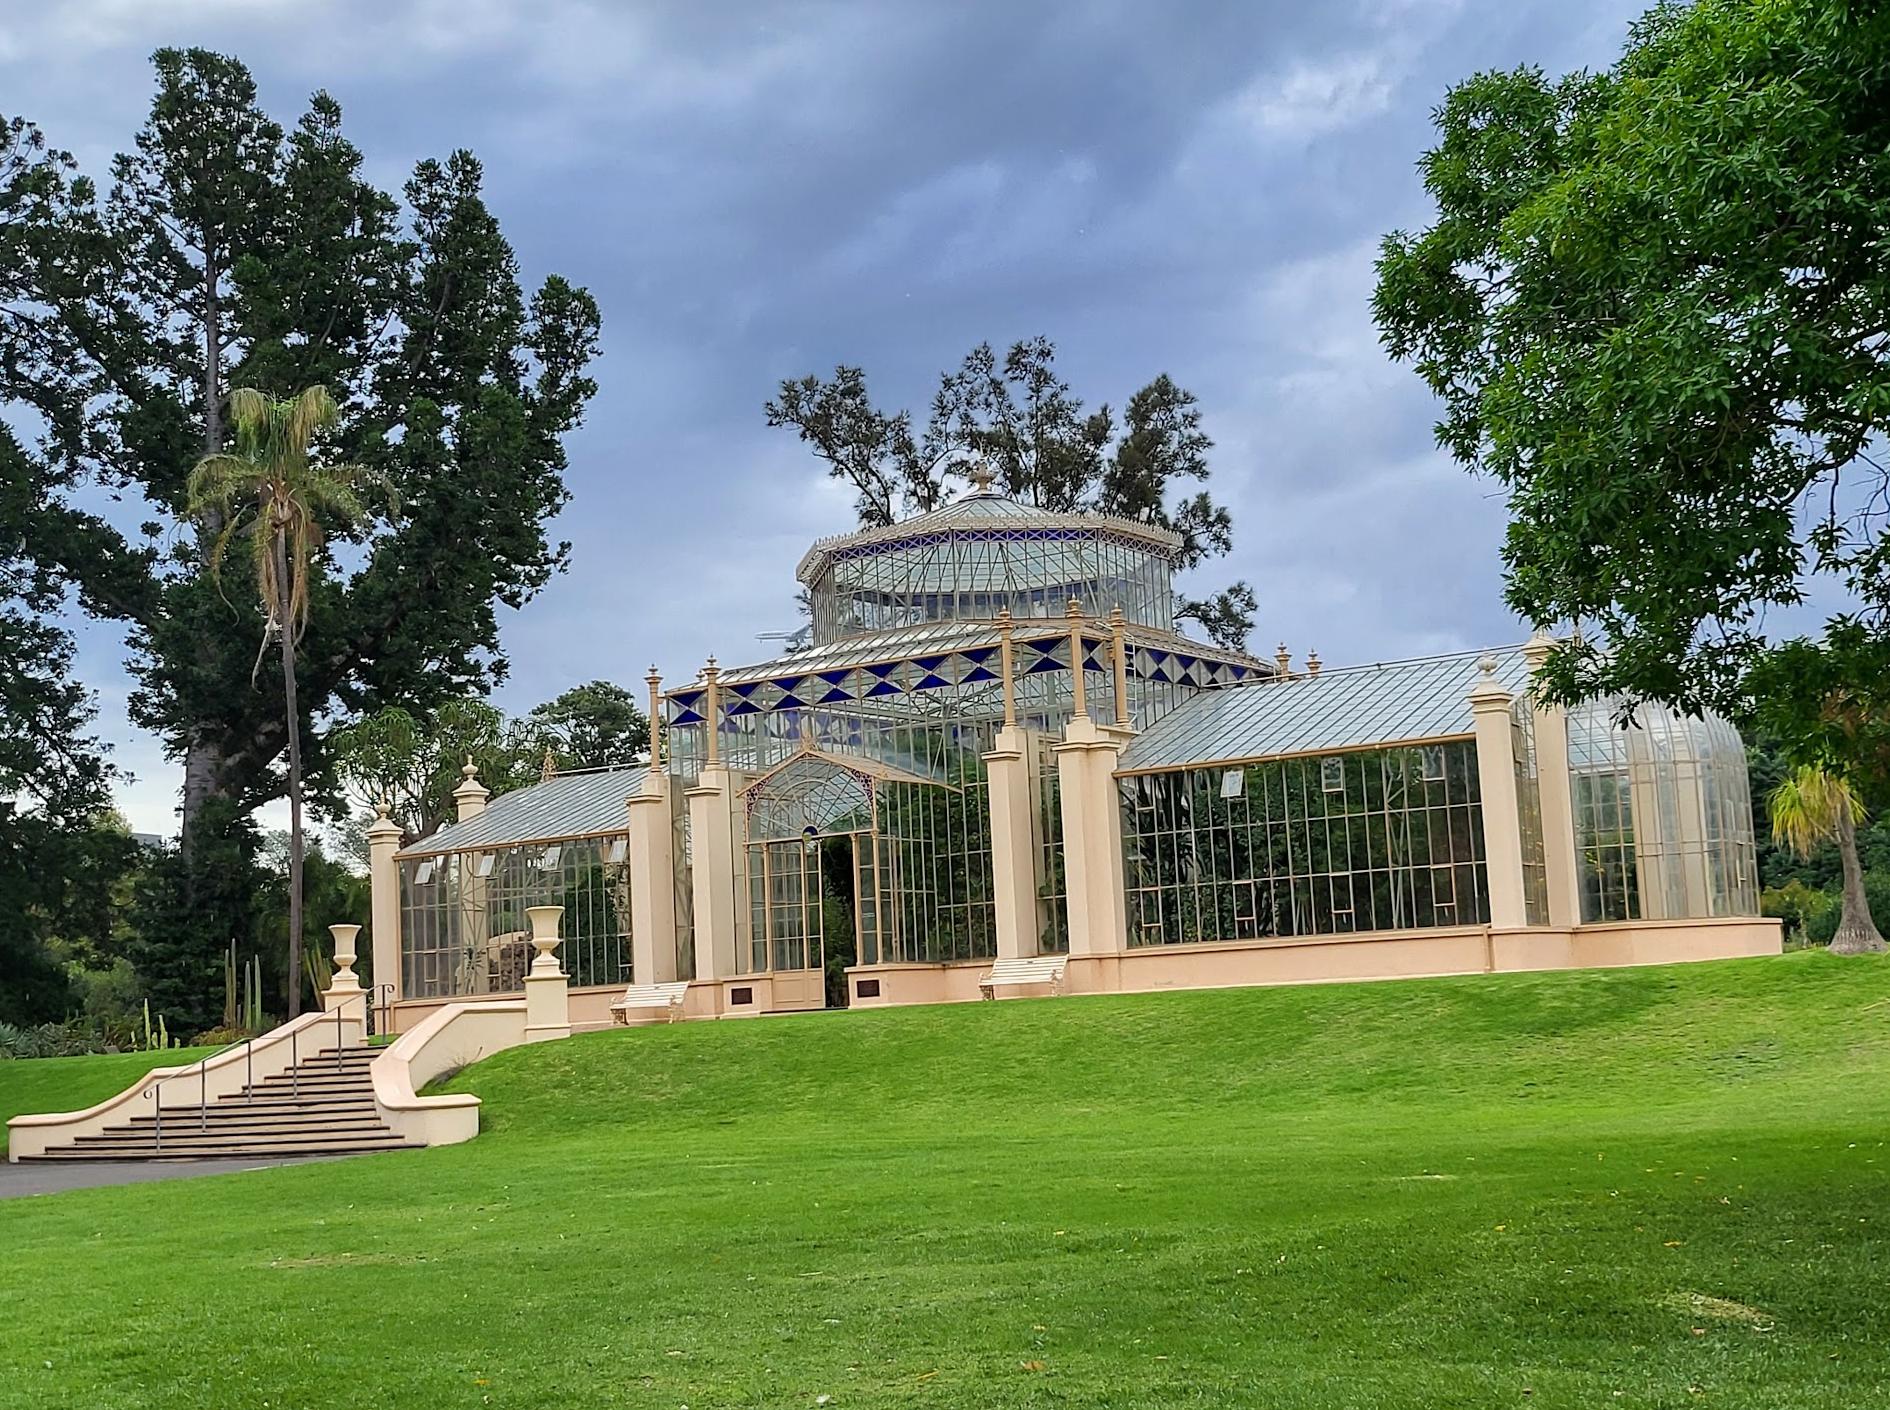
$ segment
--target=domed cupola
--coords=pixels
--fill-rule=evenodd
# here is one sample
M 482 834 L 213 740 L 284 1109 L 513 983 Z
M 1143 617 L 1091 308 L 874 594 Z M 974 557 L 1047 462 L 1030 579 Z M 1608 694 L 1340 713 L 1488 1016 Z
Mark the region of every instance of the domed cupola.
M 1119 606 L 1130 623 L 1167 631 L 1173 630 L 1172 565 L 1182 540 L 1170 530 L 1102 514 L 1056 512 L 997 494 L 989 468 L 981 464 L 972 471 L 973 489 L 954 503 L 895 524 L 816 541 L 800 563 L 796 576 L 812 592 L 814 644 L 941 620 L 993 621 L 1006 609 L 1016 618 L 1060 618 L 1074 598 L 1088 616 L 1100 618 Z

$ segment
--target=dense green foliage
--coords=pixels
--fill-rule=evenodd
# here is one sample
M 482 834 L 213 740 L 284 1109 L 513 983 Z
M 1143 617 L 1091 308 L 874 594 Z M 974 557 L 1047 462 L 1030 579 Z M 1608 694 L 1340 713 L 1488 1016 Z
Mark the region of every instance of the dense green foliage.
M 1174 530 L 1184 541 L 1176 565 L 1184 571 L 1232 550 L 1232 516 L 1204 490 L 1187 488 L 1209 479 L 1211 440 L 1203 430 L 1197 399 L 1164 373 L 1130 396 L 1119 424 L 1106 403 L 1090 413 L 1054 369 L 1054 344 L 1042 336 L 1015 343 L 1001 358 L 987 342 L 970 351 L 957 371 L 942 372 L 924 432 L 915 437 L 911 412 L 886 413 L 873 406 L 862 369 L 841 364 L 825 382 L 816 375 L 784 380 L 765 410 L 770 426 L 791 426 L 837 478 L 854 490 L 861 525 L 877 526 L 942 506 L 976 460 L 988 463 L 1003 494 L 1054 511 L 1095 510 Z M 1176 615 L 1197 621 L 1218 643 L 1239 648 L 1252 628 L 1256 599 L 1245 581 L 1201 599 L 1181 598 Z
M 75 1405 L 513 1406 L 846 1405 L 1403 1407 L 1464 1406 L 1822 1409 L 1870 1404 L 1890 1377 L 1890 1317 L 1879 1294 L 1890 1199 L 1879 1093 L 1890 1068 L 1883 961 L 1809 955 L 1678 968 L 964 1005 L 605 1032 L 501 1053 L 451 1083 L 482 1095 L 484 1134 L 460 1148 L 0 1204 L 0 1254 L 12 1322 L 0 1349 L 0 1380 L 20 1409 Z M 162 1265 L 128 1300 L 124 1269 Z
M 1388 350 L 1411 363 L 1444 402 L 1438 439 L 1457 459 L 1502 483 L 1513 515 L 1505 550 L 1509 602 L 1534 623 L 1578 622 L 1600 628 L 1554 657 L 1548 681 L 1564 700 L 1617 692 L 1773 722 L 1803 762 L 1829 762 L 1878 791 L 1890 780 L 1890 554 L 1880 531 L 1887 475 L 1880 449 L 1890 413 L 1890 9 L 1846 0 L 1702 0 L 1655 9 L 1633 29 L 1624 57 L 1608 71 L 1550 78 L 1534 68 L 1480 74 L 1453 88 L 1436 114 L 1438 140 L 1419 165 L 1439 213 L 1430 228 L 1385 239 L 1374 309 Z M 1768 641 L 1766 609 L 1803 602 L 1817 580 L 1844 589 L 1859 609 L 1832 617 L 1821 640 Z
M 539 780 L 548 768 L 563 770 L 629 765 L 648 753 L 649 721 L 628 690 L 603 680 L 572 687 L 516 720 L 486 701 L 468 699 L 449 701 L 424 718 L 392 705 L 332 732 L 330 742 L 338 777 L 360 799 L 377 805 L 385 800 L 408 840 L 424 837 L 455 817 L 454 789 L 462 782 L 464 765 L 471 763 L 483 787 L 493 796 Z
M 598 311 L 588 295 L 554 275 L 527 297 L 514 256 L 481 196 L 481 166 L 467 151 L 417 163 L 399 201 L 363 178 L 364 156 L 342 133 L 340 105 L 319 92 L 290 131 L 262 111 L 250 73 L 238 61 L 205 51 L 164 49 L 155 56 L 157 87 L 148 118 L 102 189 L 26 124 L 11 127 L 26 159 L 0 163 L 0 198 L 12 264 L 0 289 L 0 399 L 39 434 L 13 458 L 27 494 L 8 503 L 1 541 L 23 540 L 32 568 L 73 593 L 85 612 L 127 628 L 140 681 L 132 713 L 183 757 L 186 845 L 211 799 L 231 800 L 245 814 L 284 788 L 277 762 L 288 742 L 280 691 L 250 686 L 257 605 L 219 592 L 205 568 L 222 519 L 187 504 L 186 476 L 199 457 L 225 448 L 227 388 L 241 384 L 278 396 L 325 384 L 342 409 L 333 449 L 387 478 L 405 511 L 384 505 L 353 535 L 346 558 L 320 553 L 297 680 L 308 718 L 393 703 L 424 709 L 502 676 L 496 609 L 523 603 L 563 564 L 564 548 L 546 541 L 543 523 L 565 500 L 563 442 L 595 389 L 586 368 L 597 347 Z M 147 522 L 131 530 L 82 507 L 99 487 L 142 505 Z M 304 740 L 313 777 L 325 773 L 318 735 Z
M 0 115 L 0 549 L 0 1020 L 101 1016 L 140 983 L 183 1032 L 217 1010 L 226 954 L 250 955 L 270 930 L 258 907 L 283 894 L 258 868 L 254 810 L 289 786 L 281 761 L 299 741 L 317 797 L 339 803 L 320 723 L 395 704 L 421 715 L 504 677 L 497 610 L 525 603 L 565 561 L 544 526 L 565 499 L 563 441 L 596 389 L 587 368 L 598 347 L 599 314 L 589 295 L 554 274 L 528 294 L 468 152 L 416 163 L 398 199 L 365 179 L 366 156 L 343 135 L 340 105 L 321 92 L 288 130 L 265 112 L 241 62 L 203 50 L 160 49 L 149 116 L 101 181 L 22 117 Z M 345 533 L 307 542 L 307 587 L 286 617 L 307 627 L 290 674 L 252 676 L 266 617 L 255 596 L 226 590 L 209 571 L 241 496 L 190 494 L 191 466 L 230 447 L 236 385 L 281 399 L 317 383 L 334 393 L 339 422 L 321 433 L 321 463 L 356 462 L 394 492 L 370 497 Z M 107 770 L 88 734 L 89 703 L 67 674 L 71 645 L 57 614 L 75 609 L 127 633 L 135 722 L 160 733 L 183 765 L 183 853 L 144 859 L 96 818 L 106 799 Z M 272 1012 L 292 1002 L 291 965 L 265 954 Z M 312 906 L 299 935 L 365 917 Z

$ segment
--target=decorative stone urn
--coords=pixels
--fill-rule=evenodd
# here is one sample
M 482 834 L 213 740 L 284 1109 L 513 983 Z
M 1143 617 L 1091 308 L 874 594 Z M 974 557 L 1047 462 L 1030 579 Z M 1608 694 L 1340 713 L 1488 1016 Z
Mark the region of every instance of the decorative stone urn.
M 359 990 L 361 986 L 353 967 L 357 959 L 356 945 L 361 926 L 349 924 L 338 924 L 329 926 L 334 942 L 334 971 L 331 981 L 331 990 Z
M 530 939 L 536 953 L 531 965 L 532 976 L 556 975 L 561 973 L 555 952 L 561 940 L 559 929 L 563 906 L 537 906 L 528 908 L 526 912 L 530 928 Z
M 567 977 L 560 969 L 555 952 L 560 941 L 559 928 L 563 906 L 539 906 L 526 909 L 533 944 L 536 954 L 524 982 L 526 1005 L 525 1039 L 528 1043 L 571 1036 Z
M 334 969 L 329 986 L 321 995 L 323 1011 L 331 1013 L 349 1006 L 360 1009 L 364 1030 L 367 1018 L 361 983 L 353 968 L 357 958 L 356 941 L 361 926 L 344 924 L 330 926 L 334 947 Z

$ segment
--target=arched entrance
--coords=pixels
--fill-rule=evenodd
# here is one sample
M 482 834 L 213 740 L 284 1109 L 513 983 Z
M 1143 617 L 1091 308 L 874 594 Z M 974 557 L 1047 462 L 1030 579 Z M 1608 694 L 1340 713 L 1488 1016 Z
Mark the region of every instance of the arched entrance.
M 833 906 L 851 921 L 853 956 L 874 958 L 894 951 L 899 914 L 895 851 L 880 831 L 880 794 L 886 785 L 934 787 L 956 792 L 951 786 L 873 760 L 828 752 L 806 742 L 799 752 L 751 782 L 743 791 L 749 888 L 749 971 L 774 973 L 778 990 L 784 974 L 825 971 Z

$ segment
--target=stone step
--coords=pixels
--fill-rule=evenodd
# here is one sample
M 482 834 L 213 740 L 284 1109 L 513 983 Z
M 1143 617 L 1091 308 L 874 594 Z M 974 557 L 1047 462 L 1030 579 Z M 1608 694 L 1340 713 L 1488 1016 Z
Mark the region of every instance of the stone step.
M 286 1146 L 343 1145 L 397 1141 L 395 1134 L 377 1123 L 341 1127 L 318 1124 L 298 1129 L 236 1133 L 200 1132 L 165 1132 L 160 1146 L 166 1151 L 207 1148 L 227 1148 L 244 1153 L 259 1153 Z M 104 1158 L 113 1153 L 160 1147 L 153 1133 L 88 1135 L 77 1139 L 65 1148 Z
M 308 1092 L 299 1097 L 290 1092 L 272 1093 L 234 1094 L 226 1098 L 210 1102 L 207 1108 L 213 1112 L 288 1107 L 320 1108 L 373 1105 L 372 1087 L 364 1086 L 360 1089 L 341 1092 Z M 194 1104 L 189 1106 L 165 1106 L 167 1118 L 171 1112 L 194 1112 L 198 1109 Z
M 198 1161 L 220 1159 L 274 1159 L 311 1156 L 331 1156 L 422 1149 L 391 1136 L 382 1139 L 353 1142 L 312 1142 L 302 1145 L 281 1145 L 258 1149 L 242 1143 L 222 1143 L 188 1148 L 166 1141 L 162 1148 L 150 1144 L 99 1151 L 68 1146 L 50 1149 L 40 1154 L 17 1157 L 23 1163 L 67 1161 L 96 1162 Z
M 370 1103 L 349 1108 L 312 1110 L 289 1108 L 270 1110 L 213 1112 L 201 1118 L 196 1112 L 167 1115 L 161 1127 L 165 1133 L 207 1130 L 211 1132 L 330 1125 L 337 1127 L 365 1122 L 379 1124 L 378 1112 Z M 112 1127 L 92 1135 L 131 1134 L 148 1134 L 161 1128 L 153 1118 L 139 1118 L 131 1123 Z

